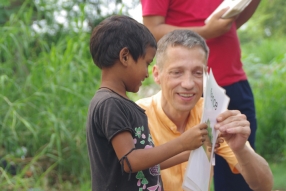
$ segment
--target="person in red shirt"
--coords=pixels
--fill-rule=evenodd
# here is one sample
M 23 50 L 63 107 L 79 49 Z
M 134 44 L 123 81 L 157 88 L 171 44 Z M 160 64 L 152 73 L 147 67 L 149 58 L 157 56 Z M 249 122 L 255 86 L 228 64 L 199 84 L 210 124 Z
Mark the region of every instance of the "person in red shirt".
M 227 19 L 221 19 L 221 17 L 228 8 L 224 9 L 214 15 L 206 25 L 205 22 L 206 18 L 218 7 L 222 0 L 141 0 L 143 18 L 143 22 L 153 34 L 157 41 L 166 34 L 176 29 L 188 29 L 196 32 L 206 39 L 207 44 L 210 49 L 210 53 L 208 61 L 208 68 L 211 68 L 218 84 L 226 89 L 226 93 L 230 98 L 229 110 L 235 109 L 246 115 L 251 125 L 251 134 L 248 139 L 252 147 L 255 148 L 256 116 L 254 102 L 254 98 L 241 62 L 241 54 L 240 45 L 236 30 L 239 28 L 252 16 L 259 4 L 260 0 L 253 0 L 240 15 Z M 224 159 L 216 154 L 216 164 L 214 170 L 214 178 L 215 190 L 220 191 L 246 191 L 251 190 L 241 175 L 233 174 Z

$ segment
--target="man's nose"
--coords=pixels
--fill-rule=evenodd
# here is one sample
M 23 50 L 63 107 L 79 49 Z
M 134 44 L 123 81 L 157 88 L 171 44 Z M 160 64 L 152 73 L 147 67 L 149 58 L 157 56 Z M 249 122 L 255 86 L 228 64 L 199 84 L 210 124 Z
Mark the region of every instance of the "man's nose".
M 194 85 L 194 77 L 190 74 L 185 74 L 182 80 L 181 86 L 186 89 L 192 89 Z

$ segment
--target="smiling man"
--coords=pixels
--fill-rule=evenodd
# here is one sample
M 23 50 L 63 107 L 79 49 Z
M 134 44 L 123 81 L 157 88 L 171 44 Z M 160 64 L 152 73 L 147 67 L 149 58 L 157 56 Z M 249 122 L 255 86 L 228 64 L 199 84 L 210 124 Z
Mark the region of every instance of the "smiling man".
M 176 30 L 159 39 L 156 57 L 157 62 L 153 68 L 153 74 L 155 82 L 160 85 L 161 89 L 158 93 L 153 96 L 139 100 L 136 103 L 142 107 L 148 117 L 148 124 L 155 146 L 163 144 L 178 137 L 184 132 L 200 123 L 202 115 L 203 103 L 202 92 L 203 94 L 203 71 L 205 70 L 209 52 L 209 50 L 203 38 L 196 33 L 189 30 Z M 221 156 L 228 162 L 229 166 L 233 173 L 241 173 L 251 189 L 256 190 L 267 191 L 271 190 L 273 182 L 271 171 L 266 161 L 254 151 L 251 147 L 246 145 L 250 132 L 249 123 L 244 115 L 238 111 L 230 110 L 221 114 L 217 119 L 216 129 L 219 129 L 225 140 L 215 152 Z M 182 190 L 182 184 L 187 165 L 186 160 L 191 152 L 185 152 L 178 155 L 183 163 L 161 171 L 165 191 L 178 191 Z

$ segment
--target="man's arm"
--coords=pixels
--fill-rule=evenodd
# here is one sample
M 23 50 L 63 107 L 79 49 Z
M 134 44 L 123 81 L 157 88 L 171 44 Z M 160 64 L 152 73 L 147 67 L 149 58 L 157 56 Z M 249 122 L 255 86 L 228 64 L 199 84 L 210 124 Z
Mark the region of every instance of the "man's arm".
M 243 149 L 234 153 L 238 161 L 238 163 L 235 167 L 242 175 L 252 190 L 257 191 L 269 191 L 272 189 L 273 181 L 272 173 L 267 163 L 264 158 L 263 158 L 250 148 L 246 145 L 245 145 Z
M 213 16 L 211 20 L 205 25 L 203 26 L 185 27 L 181 27 L 170 25 L 165 23 L 165 17 L 156 15 L 154 16 L 144 16 L 143 18 L 143 22 L 145 26 L 149 29 L 156 39 L 157 41 L 166 34 L 174 30 L 179 29 L 186 29 L 194 31 L 201 35 L 203 38 L 207 39 L 214 38 L 223 34 L 228 31 L 231 27 L 231 25 L 235 18 L 223 19 L 220 18 L 224 13 L 227 9 L 227 8 L 222 10 Z
M 232 150 L 238 160 L 238 164 L 235 166 L 242 175 L 250 187 L 252 189 L 256 191 L 270 191 L 273 185 L 273 178 L 272 173 L 269 167 L 267 162 L 252 149 L 245 144 L 250 134 L 250 123 L 246 120 L 246 116 L 235 110 L 228 110 L 218 116 L 217 121 L 218 122 L 215 126 L 216 129 L 220 131 L 221 134 Z
M 236 26 L 238 30 L 243 24 L 249 20 L 254 13 L 258 6 L 260 2 L 260 0 L 252 0 L 248 6 L 243 10 L 237 18 L 235 22 L 236 22 Z

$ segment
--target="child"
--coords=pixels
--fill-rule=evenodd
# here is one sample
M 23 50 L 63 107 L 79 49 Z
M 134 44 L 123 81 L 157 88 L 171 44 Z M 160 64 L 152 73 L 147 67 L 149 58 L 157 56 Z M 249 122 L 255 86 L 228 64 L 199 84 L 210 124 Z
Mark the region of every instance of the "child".
M 111 16 L 103 21 L 93 30 L 90 41 L 90 51 L 94 62 L 102 71 L 102 77 L 100 87 L 91 101 L 88 114 L 87 133 L 87 142 L 91 168 L 92 186 L 92 191 L 112 190 L 116 191 L 151 190 L 163 190 L 160 174 L 160 169 L 167 168 L 174 165 L 188 160 L 189 153 L 184 155 L 185 151 L 193 150 L 201 146 L 207 134 L 206 124 L 201 124 L 194 127 L 184 133 L 179 137 L 155 148 L 148 127 L 148 121 L 144 111 L 135 103 L 128 98 L 125 92 L 137 92 L 142 83 L 148 76 L 148 67 L 154 58 L 157 46 L 154 37 L 144 25 L 127 16 Z M 173 157 L 180 154 L 180 157 Z

